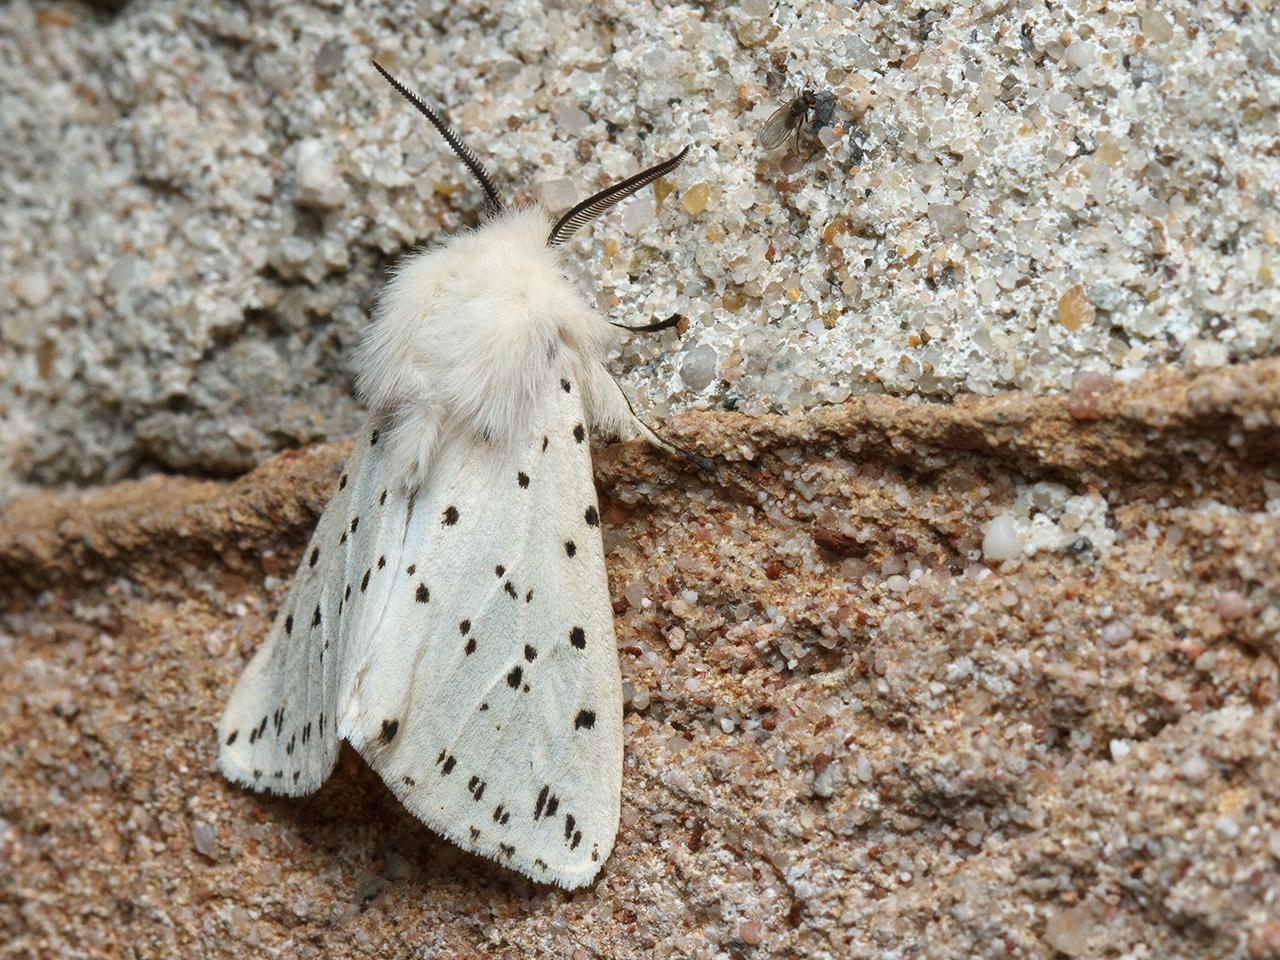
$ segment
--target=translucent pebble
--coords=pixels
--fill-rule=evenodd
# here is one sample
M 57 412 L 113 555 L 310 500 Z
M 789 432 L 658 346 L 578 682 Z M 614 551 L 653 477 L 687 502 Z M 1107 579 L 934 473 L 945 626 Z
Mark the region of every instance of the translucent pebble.
M 317 139 L 305 139 L 298 144 L 295 162 L 296 204 L 323 209 L 330 209 L 341 205 L 348 195 L 347 185 L 336 169 L 326 143 Z
M 966 214 L 953 204 L 929 204 L 928 209 L 928 215 L 943 236 L 952 235 L 963 229 L 967 224 L 968 220 Z
M 710 385 L 716 374 L 718 366 L 718 357 L 715 350 L 711 346 L 703 344 L 696 347 L 687 352 L 680 366 L 680 377 L 688 389 L 696 392 L 701 391 Z
M 1228 621 L 1240 619 L 1246 616 L 1250 610 L 1248 601 L 1239 591 L 1229 590 L 1218 594 L 1216 602 L 1216 611 L 1221 618 Z
M 698 183 L 687 189 L 681 196 L 681 204 L 690 215 L 697 215 L 706 209 L 709 197 L 709 186 L 705 183 Z
M 565 105 L 560 107 L 556 114 L 556 123 L 562 130 L 571 135 L 576 135 L 582 132 L 590 122 L 590 117 L 583 111 L 574 105 Z
M 1001 561 L 1013 559 L 1019 556 L 1022 551 L 1021 541 L 1015 521 L 1009 515 L 1002 515 L 995 518 L 988 524 L 984 534 L 982 548 L 984 559 L 991 561 Z
M 1143 34 L 1149 40 L 1161 42 L 1166 42 L 1172 39 L 1173 31 L 1172 24 L 1165 15 L 1155 10 L 1148 10 L 1142 14 L 1141 27 Z
M 140 263 L 138 257 L 133 254 L 126 254 L 117 260 L 108 272 L 105 279 L 105 284 L 110 291 L 118 295 L 129 291 L 137 281 L 140 269 Z
M 205 821 L 199 820 L 192 823 L 191 828 L 192 842 L 198 852 L 203 855 L 210 858 L 216 858 L 217 854 L 216 839 L 216 827 Z
M 1082 40 L 1077 40 L 1070 44 L 1066 51 L 1066 58 L 1071 64 L 1079 69 L 1085 69 L 1096 61 L 1096 50 L 1092 43 Z
M 536 183 L 532 189 L 533 194 L 540 204 L 549 211 L 556 212 L 566 210 L 573 205 L 577 198 L 577 191 L 572 181 L 566 178 Z
M 1045 928 L 1045 939 L 1052 949 L 1071 957 L 1084 956 L 1088 949 L 1088 941 L 1093 931 L 1094 923 L 1088 911 L 1080 907 L 1075 907 L 1062 910 L 1049 919 Z
M 656 215 L 653 204 L 648 202 L 641 198 L 627 205 L 622 212 L 622 226 L 625 232 L 631 235 L 638 234 L 655 221 Z
M 46 273 L 36 271 L 23 275 L 18 282 L 18 292 L 20 297 L 28 306 L 35 307 L 45 302 L 50 294 L 50 286 Z
M 1208 773 L 1208 765 L 1201 755 L 1197 753 L 1190 756 L 1179 765 L 1178 772 L 1182 778 L 1191 782 L 1198 782 L 1204 779 Z

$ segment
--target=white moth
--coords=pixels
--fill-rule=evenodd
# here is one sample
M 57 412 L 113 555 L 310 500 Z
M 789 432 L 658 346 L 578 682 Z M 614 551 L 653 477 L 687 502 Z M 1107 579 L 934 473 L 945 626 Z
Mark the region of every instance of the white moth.
M 340 739 L 350 741 L 413 814 L 454 843 L 542 881 L 573 889 L 592 881 L 612 849 L 619 820 L 623 702 L 587 433 L 638 433 L 682 454 L 637 419 L 603 363 L 614 331 L 584 301 L 562 272 L 558 245 L 582 224 L 679 165 L 688 150 L 590 198 L 554 223 L 538 206 L 502 212 L 497 193 L 478 160 L 437 115 L 376 64 L 386 79 L 434 124 L 475 175 L 497 212 L 477 229 L 405 259 L 390 280 L 356 358 L 358 392 L 372 413 L 321 518 L 266 642 L 244 671 L 218 724 L 220 768 L 227 778 L 252 789 L 287 795 L 310 795 L 334 768 Z M 668 327 L 676 318 L 635 329 Z

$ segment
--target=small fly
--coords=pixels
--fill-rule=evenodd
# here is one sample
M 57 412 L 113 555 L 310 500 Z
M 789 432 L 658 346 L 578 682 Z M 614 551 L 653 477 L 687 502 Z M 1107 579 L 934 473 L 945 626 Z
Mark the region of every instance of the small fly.
M 798 153 L 807 122 L 810 136 L 830 124 L 836 105 L 836 95 L 829 91 L 817 92 L 807 85 L 800 94 L 776 110 L 766 121 L 758 133 L 757 142 L 767 150 L 779 147 L 793 132 L 795 136 L 795 148 Z

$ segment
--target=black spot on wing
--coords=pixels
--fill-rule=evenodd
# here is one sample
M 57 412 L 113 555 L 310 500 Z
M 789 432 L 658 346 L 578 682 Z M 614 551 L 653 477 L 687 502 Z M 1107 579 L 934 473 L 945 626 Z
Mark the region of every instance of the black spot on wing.
M 541 450 L 545 452 L 549 443 L 549 438 L 544 435 Z
M 573 428 L 573 435 L 576 442 L 581 443 L 585 440 L 585 430 L 583 425 L 580 423 Z
M 226 746 L 230 746 L 234 744 L 238 736 L 238 730 L 233 730 L 230 734 L 225 742 Z
M 447 526 L 451 526 L 457 523 L 460 515 L 456 507 L 451 505 L 444 510 L 443 515 L 443 525 Z
M 367 568 L 363 575 L 361 582 L 360 589 L 362 593 L 366 592 L 372 570 Z
M 599 525 L 599 517 L 598 512 L 595 506 L 589 506 L 586 510 L 584 516 L 586 523 L 590 526 L 595 527 Z
M 286 635 L 291 637 L 293 626 L 293 616 L 291 614 L 286 616 L 285 625 Z
M 353 518 L 350 524 L 350 532 L 355 533 L 358 527 L 359 521 L 359 516 Z
M 416 571 L 416 564 L 410 564 L 406 571 L 407 575 L 413 576 Z
M 558 808 L 559 800 L 551 791 L 549 785 L 544 785 L 538 795 L 533 818 L 536 821 L 542 817 L 552 818 Z
M 419 583 L 415 592 L 415 598 L 416 602 L 426 604 L 429 600 L 430 596 L 430 592 L 426 585 L 422 583 Z
M 532 645 L 526 644 L 524 650 L 524 656 L 526 660 L 531 663 L 535 660 L 538 654 L 537 650 Z
M 370 440 L 371 446 L 376 445 L 380 436 L 380 430 L 374 430 L 371 435 Z
M 389 719 L 382 721 L 380 739 L 384 745 L 390 744 L 398 732 L 399 720 Z
M 585 649 L 586 644 L 585 631 L 579 626 L 574 626 L 569 633 L 569 639 L 572 646 L 579 650 Z
M 385 505 L 388 494 L 388 491 L 384 489 L 381 494 L 379 500 L 380 505 Z
M 512 600 L 518 599 L 518 594 L 516 590 L 509 580 L 504 583 L 504 590 Z
M 529 486 L 530 480 L 526 474 L 518 471 L 517 478 L 518 485 L 522 488 L 526 488 Z
M 380 556 L 376 566 L 380 570 L 385 568 L 386 562 L 385 556 Z
M 495 575 L 500 578 L 506 573 L 506 569 L 503 565 L 499 564 L 495 566 Z
M 348 480 L 348 476 L 345 472 L 340 478 L 339 489 L 340 491 L 344 489 L 347 484 Z
M 595 720 L 595 716 L 594 712 L 585 709 L 580 711 L 575 718 L 574 725 L 574 730 L 585 729 L 590 729 L 594 727 Z
M 513 689 L 516 689 L 520 686 L 522 677 L 522 669 L 518 664 L 510 670 L 507 676 L 507 685 Z
M 321 621 L 321 615 L 320 606 L 317 604 L 314 611 L 312 621 L 312 627 L 320 626 Z
M 560 382 L 561 387 L 564 392 L 569 393 L 571 390 L 571 386 L 570 382 L 566 379 L 562 379 Z
M 571 558 L 575 556 L 576 552 L 576 544 L 571 540 L 565 542 L 564 546 L 567 556 Z
M 313 548 L 309 560 L 309 566 L 313 569 L 316 565 L 319 558 L 319 552 L 318 548 Z

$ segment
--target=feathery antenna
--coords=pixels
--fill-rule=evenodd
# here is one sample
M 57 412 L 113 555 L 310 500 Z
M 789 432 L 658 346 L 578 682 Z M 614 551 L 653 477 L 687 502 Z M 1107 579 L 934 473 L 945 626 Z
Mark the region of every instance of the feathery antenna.
M 387 82 L 429 120 L 476 179 L 486 195 L 488 204 L 495 210 L 502 210 L 503 204 L 491 179 L 476 155 L 461 139 L 448 123 L 405 86 L 374 60 L 372 64 Z
M 688 154 L 690 147 L 686 146 L 679 154 L 638 173 L 593 195 L 572 208 L 555 224 L 547 238 L 547 246 L 555 246 L 567 240 L 573 233 L 620 201 L 630 196 L 644 187 L 678 167 Z

